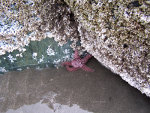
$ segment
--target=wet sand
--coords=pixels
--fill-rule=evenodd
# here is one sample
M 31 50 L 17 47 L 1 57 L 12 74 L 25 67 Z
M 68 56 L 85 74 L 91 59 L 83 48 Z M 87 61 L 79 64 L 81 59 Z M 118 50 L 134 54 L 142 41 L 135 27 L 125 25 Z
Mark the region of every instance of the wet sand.
M 17 72 L 10 72 L 0 76 L 0 113 L 63 113 L 122 113 L 150 113 L 150 98 L 146 97 L 146 96 L 136 89 L 132 87 L 126 82 L 122 80 L 120 76 L 113 73 L 109 70 L 102 66 L 98 61 L 93 58 L 89 61 L 88 66 L 96 70 L 93 73 L 80 70 L 73 72 L 69 72 L 63 67 L 58 68 L 60 69 L 50 68 L 38 70 L 34 69 L 28 69 L 23 71 Z

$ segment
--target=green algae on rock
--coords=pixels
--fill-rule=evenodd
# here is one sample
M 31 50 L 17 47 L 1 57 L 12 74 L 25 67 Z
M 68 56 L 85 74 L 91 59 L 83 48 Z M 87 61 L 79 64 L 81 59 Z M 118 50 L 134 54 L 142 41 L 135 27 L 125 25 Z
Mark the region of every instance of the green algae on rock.
M 127 0 L 129 1 L 121 0 L 64 0 L 70 7 L 75 16 L 79 23 L 79 27 L 78 27 L 80 34 L 81 42 L 81 46 L 82 46 L 105 66 L 121 76 L 124 80 L 128 82 L 130 85 L 135 87 L 148 96 L 150 96 L 150 7 L 149 0 Z
M 13 52 L 9 53 L 8 52 L 4 55 L 1 55 L 0 58 L 0 73 L 3 73 L 9 71 L 20 70 L 25 69 L 30 67 L 33 68 L 33 67 L 38 68 L 51 67 L 58 66 L 61 62 L 72 59 L 73 49 L 70 47 L 71 41 L 67 41 L 69 42 L 63 46 L 59 46 L 57 42 L 52 38 L 47 38 L 40 41 L 31 41 L 28 46 L 24 47 L 24 52 L 19 52 L 19 50 L 14 50 Z
M 74 20 L 74 16 L 69 8 L 66 3 L 61 0 L 24 0 L 9 0 L 7 1 L 4 0 L 0 1 L 1 4 L 0 11 L 0 61 L 1 59 L 0 66 L 0 72 L 6 72 L 10 70 L 16 70 L 28 67 L 35 67 L 39 66 L 42 67 L 48 65 L 53 65 L 58 64 L 64 60 L 70 59 L 73 51 L 72 48 L 75 49 L 77 46 L 78 39 L 79 37 L 79 33 L 77 29 L 78 23 Z M 52 37 L 54 39 L 47 39 Z

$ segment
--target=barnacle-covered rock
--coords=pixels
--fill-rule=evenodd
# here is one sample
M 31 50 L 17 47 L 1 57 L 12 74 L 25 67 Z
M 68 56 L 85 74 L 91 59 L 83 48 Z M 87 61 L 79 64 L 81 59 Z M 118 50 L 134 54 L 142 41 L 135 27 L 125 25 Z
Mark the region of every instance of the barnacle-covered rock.
M 66 4 L 66 3 L 61 0 L 5 0 L 0 0 L 0 7 L 0 72 L 6 72 L 10 70 L 15 70 L 22 69 L 28 67 L 33 67 L 38 66 L 42 67 L 46 65 L 53 65 L 58 64 L 63 61 L 71 59 L 73 51 L 72 48 L 75 49 L 78 41 L 79 35 L 78 28 L 77 30 L 78 23 L 74 20 L 74 16 L 70 9 Z
M 21 50 L 22 48 L 30 43 L 30 41 L 39 40 L 39 41 L 46 38 L 47 36 L 50 37 L 54 37 L 55 41 L 59 42 L 59 46 L 60 45 L 66 44 L 69 39 L 73 42 L 71 47 L 75 49 L 76 45 L 76 41 L 78 43 L 79 33 L 77 29 L 78 23 L 74 20 L 74 16 L 70 10 L 70 9 L 66 4 L 66 3 L 61 0 L 12 0 L 14 1 L 10 0 L 5 1 L 1 0 L 0 13 L 0 44 L 1 42 L 0 51 L 0 55 L 4 54 L 7 52 L 11 52 L 14 50 L 19 49 Z
M 72 48 L 76 49 L 75 48 L 79 38 L 79 33 L 77 27 L 78 29 L 78 24 L 75 20 L 74 18 L 74 14 L 72 13 L 70 9 L 67 5 L 63 0 L 48 0 L 44 2 L 43 2 L 42 6 L 37 10 L 41 13 L 40 14 L 42 21 L 41 25 L 39 29 L 41 30 L 46 29 L 50 30 L 53 33 L 51 34 L 55 34 L 55 38 L 54 36 L 55 41 L 59 42 L 60 45 L 62 45 L 66 43 L 68 39 L 72 41 L 73 41 Z
M 80 34 L 81 41 L 81 45 L 105 66 L 121 76 L 121 77 L 131 85 L 135 87 L 148 96 L 150 96 L 150 4 L 149 0 L 127 0 L 129 1 L 121 0 L 64 0 L 70 7 L 79 23 L 79 27 L 78 27 Z

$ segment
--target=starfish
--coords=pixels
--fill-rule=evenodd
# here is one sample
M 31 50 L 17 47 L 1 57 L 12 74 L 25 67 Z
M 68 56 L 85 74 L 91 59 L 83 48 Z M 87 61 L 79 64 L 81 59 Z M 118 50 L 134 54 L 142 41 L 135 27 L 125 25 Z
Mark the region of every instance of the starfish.
M 77 50 L 75 50 L 74 57 L 75 58 L 71 61 L 68 61 L 61 64 L 64 66 L 66 66 L 67 70 L 70 71 L 75 71 L 81 68 L 82 69 L 85 71 L 92 72 L 94 72 L 94 70 L 86 66 L 85 63 L 93 56 L 89 54 L 87 54 L 84 58 L 80 58 L 79 54 Z

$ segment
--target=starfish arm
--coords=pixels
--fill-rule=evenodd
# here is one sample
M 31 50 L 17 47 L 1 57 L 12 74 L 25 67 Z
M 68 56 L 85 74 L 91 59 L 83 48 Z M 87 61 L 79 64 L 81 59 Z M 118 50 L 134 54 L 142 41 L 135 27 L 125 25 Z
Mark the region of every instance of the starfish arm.
M 80 68 L 69 67 L 67 64 L 66 66 L 67 70 L 71 72 L 74 71 L 78 70 Z
M 64 62 L 63 61 L 62 66 L 67 65 L 71 65 L 71 62 L 69 60 L 68 62 Z
M 82 68 L 84 71 L 93 72 L 94 72 L 94 70 L 90 68 L 85 65 L 83 65 Z
M 85 57 L 80 61 L 84 64 L 93 56 L 89 54 L 85 56 Z
M 74 60 L 75 59 L 80 57 L 78 51 L 79 50 L 75 50 L 74 56 Z

